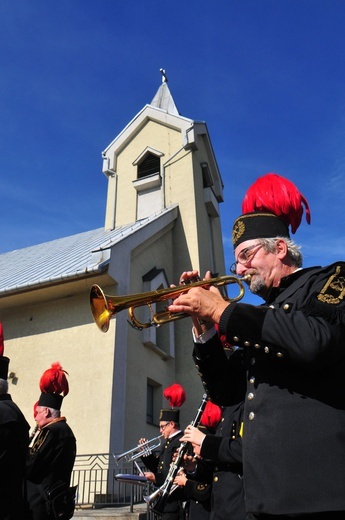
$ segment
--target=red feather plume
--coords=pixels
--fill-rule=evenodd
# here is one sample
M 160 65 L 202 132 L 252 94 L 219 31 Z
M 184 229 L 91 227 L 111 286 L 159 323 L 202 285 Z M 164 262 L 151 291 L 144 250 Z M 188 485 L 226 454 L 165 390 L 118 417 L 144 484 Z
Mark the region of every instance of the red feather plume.
M 53 393 L 67 395 L 69 391 L 69 386 L 67 378 L 68 373 L 64 370 L 62 368 L 59 362 L 56 362 L 51 365 L 51 368 L 46 370 L 42 375 L 40 380 L 39 385 L 41 392 L 46 393 Z
M 220 407 L 210 401 L 209 400 L 206 404 L 205 408 L 200 420 L 200 424 L 210 428 L 216 428 L 216 427 L 220 421 L 222 416 L 222 412 Z
M 169 387 L 166 388 L 163 392 L 164 397 L 168 400 L 171 407 L 180 407 L 184 403 L 186 399 L 186 395 L 185 391 L 181 385 L 177 384 L 174 384 Z
M 245 195 L 242 205 L 242 214 L 254 212 L 269 212 L 284 220 L 286 224 L 291 226 L 292 233 L 295 233 L 301 222 L 303 211 L 303 205 L 305 206 L 306 220 L 310 225 L 311 216 L 308 202 L 291 181 L 274 173 L 269 173 L 259 178 L 250 186 Z

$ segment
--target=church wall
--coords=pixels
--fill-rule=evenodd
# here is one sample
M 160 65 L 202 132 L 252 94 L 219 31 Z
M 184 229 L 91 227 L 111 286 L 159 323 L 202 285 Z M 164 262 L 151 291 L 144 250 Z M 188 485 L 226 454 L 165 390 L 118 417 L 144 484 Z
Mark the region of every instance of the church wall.
M 126 443 L 129 447 L 136 444 L 140 436 L 151 438 L 159 435 L 159 429 L 155 425 L 159 424 L 158 409 L 154 419 L 154 425 L 146 424 L 146 408 L 147 378 L 161 385 L 160 394 L 160 406 L 166 406 L 167 402 L 162 394 L 163 390 L 175 381 L 175 359 L 162 359 L 162 356 L 143 344 L 145 337 L 143 332 L 135 330 L 128 325 L 128 348 L 126 418 Z M 171 282 L 171 276 L 174 254 L 172 250 L 172 243 L 171 230 L 162 237 L 146 246 L 142 246 L 138 255 L 133 254 L 131 264 L 131 292 L 143 294 L 143 284 L 142 277 L 153 268 L 164 269 L 169 282 Z M 169 325 L 163 325 L 157 329 L 151 329 L 157 335 L 157 345 L 168 350 L 169 336 Z M 145 306 L 135 310 L 136 318 L 144 322 L 149 321 L 149 309 Z
M 59 361 L 68 374 L 70 389 L 62 404 L 61 413 L 65 415 L 77 438 L 78 454 L 108 452 L 109 442 L 110 409 L 113 356 L 113 335 L 100 333 L 91 316 L 89 305 L 89 294 L 85 292 L 80 295 L 2 312 L 2 320 L 5 337 L 5 353 L 10 359 L 10 372 L 14 371 L 18 380 L 13 385 L 13 379 L 9 379 L 9 391 L 13 399 L 22 410 L 30 425 L 34 428 L 33 406 L 40 396 L 39 381 L 42 374 L 54 362 Z

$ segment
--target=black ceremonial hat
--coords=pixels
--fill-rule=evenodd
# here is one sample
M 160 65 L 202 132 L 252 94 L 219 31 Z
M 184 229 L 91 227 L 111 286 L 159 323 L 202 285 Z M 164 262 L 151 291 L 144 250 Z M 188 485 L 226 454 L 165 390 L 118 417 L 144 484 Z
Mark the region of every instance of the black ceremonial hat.
M 234 249 L 243 242 L 254 239 L 263 238 L 272 238 L 279 236 L 290 238 L 289 231 L 289 225 L 291 228 L 291 232 L 294 234 L 301 222 L 303 211 L 303 205 L 305 206 L 306 218 L 307 222 L 310 223 L 310 211 L 308 203 L 304 196 L 300 193 L 297 187 L 289 180 L 274 173 L 268 173 L 263 176 L 258 178 L 249 188 L 246 193 L 242 203 L 242 215 L 235 220 L 232 231 L 232 240 Z
M 266 213 L 249 213 L 239 216 L 234 223 L 232 231 L 232 240 L 234 249 L 240 244 L 245 241 L 260 238 L 270 238 L 280 236 L 290 238 L 288 227 L 283 221 L 274 214 Z
M 165 421 L 169 422 L 172 421 L 176 423 L 179 423 L 180 412 L 179 409 L 174 409 L 171 408 L 167 409 L 161 409 L 159 419 L 159 421 Z
M 53 393 L 41 393 L 38 403 L 37 402 L 38 406 L 41 406 L 55 409 L 56 410 L 60 410 L 62 405 L 63 397 L 62 395 Z
M 56 410 L 60 410 L 64 396 L 66 396 L 69 392 L 69 386 L 67 378 L 67 371 L 63 370 L 59 362 L 54 362 L 49 369 L 45 370 L 40 379 L 39 385 L 41 392 L 37 405 L 55 409 Z
M 186 399 L 186 394 L 184 389 L 179 383 L 175 383 L 170 386 L 166 388 L 163 392 L 164 397 L 168 400 L 171 408 L 165 408 L 161 409 L 159 417 L 159 421 L 165 421 L 179 423 L 180 417 L 180 411 L 178 407 L 182 406 Z

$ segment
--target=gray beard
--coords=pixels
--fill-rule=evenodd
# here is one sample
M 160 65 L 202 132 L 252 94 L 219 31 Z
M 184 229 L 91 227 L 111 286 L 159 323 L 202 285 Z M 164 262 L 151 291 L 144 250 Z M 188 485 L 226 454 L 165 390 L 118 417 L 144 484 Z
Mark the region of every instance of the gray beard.
M 258 273 L 252 273 L 256 275 L 254 279 L 253 277 L 250 283 L 249 288 L 252 293 L 264 298 L 264 297 L 267 293 L 267 288 L 264 281 L 260 276 Z

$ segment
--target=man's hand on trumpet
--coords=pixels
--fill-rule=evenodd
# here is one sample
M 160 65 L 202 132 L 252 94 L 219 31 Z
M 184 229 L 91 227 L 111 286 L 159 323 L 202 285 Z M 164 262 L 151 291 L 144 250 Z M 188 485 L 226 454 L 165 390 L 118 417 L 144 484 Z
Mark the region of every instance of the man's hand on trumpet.
M 138 442 L 138 446 L 140 449 L 142 445 L 143 448 L 146 443 L 146 445 L 148 444 L 148 440 L 145 438 L 140 438 Z
M 183 293 L 175 298 L 172 304 L 168 306 L 168 310 L 173 313 L 184 313 L 189 314 L 192 318 L 195 332 L 197 336 L 204 332 L 215 324 L 219 322 L 220 317 L 224 310 L 230 303 L 225 301 L 219 290 L 215 287 L 210 285 L 206 287 L 193 287 L 187 292 Z M 180 278 L 180 284 L 187 283 L 194 280 L 198 275 L 198 270 L 183 272 Z M 207 271 L 204 280 L 208 280 L 212 279 L 211 272 Z

